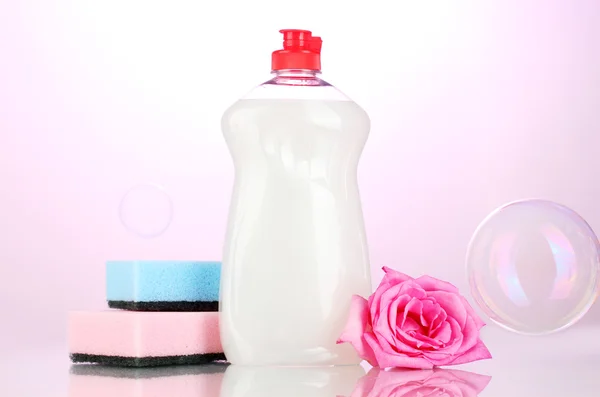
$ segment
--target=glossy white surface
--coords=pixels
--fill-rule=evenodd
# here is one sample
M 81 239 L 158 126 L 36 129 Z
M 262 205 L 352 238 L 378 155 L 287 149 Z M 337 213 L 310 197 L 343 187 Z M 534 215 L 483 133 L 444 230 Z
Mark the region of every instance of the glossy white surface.
M 354 392 L 355 386 L 361 377 L 365 376 L 365 369 L 359 365 L 330 367 L 249 367 L 232 365 L 226 370 L 221 391 L 220 397 L 252 397 L 283 396 L 298 397 L 302 396 L 323 397 L 349 396 Z
M 351 364 L 360 362 L 350 345 L 335 345 L 345 325 L 352 295 L 369 296 L 371 291 L 370 271 L 364 225 L 357 183 L 357 165 L 369 131 L 369 117 L 359 106 L 352 101 L 288 99 L 244 99 L 233 105 L 223 116 L 223 130 L 235 164 L 236 175 L 224 252 L 221 289 L 222 339 L 226 354 L 234 364 L 272 365 Z M 319 91 L 324 87 L 310 87 Z
M 385 377 L 378 376 L 379 389 L 378 397 L 405 396 L 407 387 L 419 387 L 421 391 L 427 391 L 432 384 L 440 388 L 446 383 L 446 396 L 455 397 L 476 396 L 471 393 L 478 385 L 484 385 L 490 376 L 489 382 L 478 396 L 485 397 L 597 397 L 600 390 L 600 345 L 598 341 L 599 327 L 576 327 L 563 332 L 543 337 L 529 337 L 510 333 L 496 327 L 485 327 L 482 337 L 495 357 L 491 360 L 431 372 L 427 371 L 398 371 Z M 371 369 L 366 367 L 335 368 L 254 368 L 228 367 L 226 371 L 220 393 L 203 394 L 202 397 L 282 396 L 299 397 L 376 397 L 357 387 L 361 377 Z M 69 394 L 70 365 L 64 348 L 48 348 L 47 350 L 29 351 L 23 349 L 6 352 L 0 357 L 0 395 L 14 397 L 78 397 Z M 130 380 L 131 386 L 126 394 L 106 394 L 106 397 L 141 397 L 135 381 Z M 193 369 L 201 377 L 203 370 Z M 215 372 L 208 367 L 206 372 Z M 173 367 L 173 372 L 181 371 Z

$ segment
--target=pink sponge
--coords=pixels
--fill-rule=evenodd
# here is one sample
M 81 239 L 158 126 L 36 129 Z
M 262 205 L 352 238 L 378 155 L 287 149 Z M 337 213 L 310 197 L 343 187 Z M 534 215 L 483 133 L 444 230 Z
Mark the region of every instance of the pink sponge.
M 218 312 L 134 312 L 110 310 L 94 312 L 71 312 L 69 318 L 69 349 L 71 360 L 75 363 L 95 363 L 119 366 L 140 367 L 179 364 L 198 364 L 225 359 L 220 341 Z

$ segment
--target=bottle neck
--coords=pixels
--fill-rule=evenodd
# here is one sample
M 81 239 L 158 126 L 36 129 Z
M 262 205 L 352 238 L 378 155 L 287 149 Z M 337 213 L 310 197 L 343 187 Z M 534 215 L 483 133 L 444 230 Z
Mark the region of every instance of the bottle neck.
M 302 69 L 283 69 L 281 70 L 275 70 L 272 72 L 276 77 L 289 78 L 316 78 L 320 71 L 316 70 Z
M 321 73 L 319 70 L 301 69 L 283 69 L 281 70 L 276 70 L 272 71 L 274 77 L 268 83 L 278 85 L 303 86 L 318 86 L 329 85 L 317 76 Z

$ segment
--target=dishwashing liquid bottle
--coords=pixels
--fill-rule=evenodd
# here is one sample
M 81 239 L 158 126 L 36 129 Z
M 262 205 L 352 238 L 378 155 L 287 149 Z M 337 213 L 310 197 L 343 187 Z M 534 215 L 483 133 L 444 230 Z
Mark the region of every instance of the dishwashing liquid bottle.
M 283 30 L 283 49 L 272 53 L 272 78 L 232 105 L 222 117 L 222 130 L 234 162 L 235 180 L 228 221 L 221 280 L 221 338 L 226 356 L 232 364 L 297 366 L 357 364 L 361 361 L 350 344 L 335 344 L 346 323 L 353 294 L 369 297 L 371 290 L 370 270 L 364 224 L 357 182 L 357 166 L 370 129 L 370 119 L 364 110 L 334 87 L 320 78 L 321 39 L 304 30 Z

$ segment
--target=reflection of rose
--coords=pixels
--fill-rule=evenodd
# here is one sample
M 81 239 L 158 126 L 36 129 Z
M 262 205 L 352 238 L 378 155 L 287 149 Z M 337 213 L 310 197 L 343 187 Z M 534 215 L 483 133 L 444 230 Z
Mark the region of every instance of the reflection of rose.
M 479 331 L 485 325 L 466 300 L 452 284 L 427 276 L 423 276 L 416 279 L 384 266 L 385 276 L 372 296 L 368 300 L 359 296 L 354 296 L 347 325 L 337 343 L 348 342 L 352 344 L 360 356 L 373 366 L 384 368 L 394 367 L 428 369 L 438 366 L 461 364 L 477 360 L 491 358 L 490 353 L 479 337 Z
M 388 371 L 374 368 L 359 381 L 351 397 L 426 397 L 430 396 L 443 397 L 475 397 L 490 383 L 491 377 L 458 370 L 435 369 L 431 370 L 416 370 L 396 369 Z

